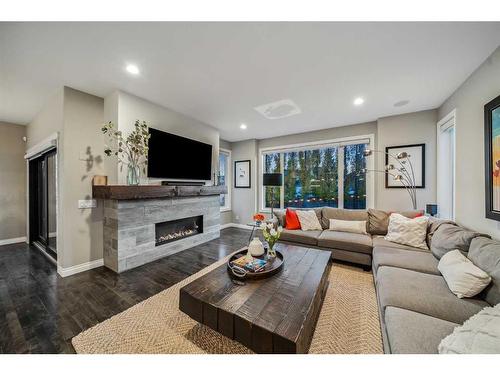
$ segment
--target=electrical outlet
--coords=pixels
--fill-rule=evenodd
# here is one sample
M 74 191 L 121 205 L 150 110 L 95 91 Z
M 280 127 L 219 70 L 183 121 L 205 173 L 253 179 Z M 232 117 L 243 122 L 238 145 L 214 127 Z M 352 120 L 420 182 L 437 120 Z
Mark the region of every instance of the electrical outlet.
M 91 199 L 89 200 L 78 200 L 78 208 L 80 209 L 84 209 L 93 208 L 97 207 L 97 203 L 95 199 Z

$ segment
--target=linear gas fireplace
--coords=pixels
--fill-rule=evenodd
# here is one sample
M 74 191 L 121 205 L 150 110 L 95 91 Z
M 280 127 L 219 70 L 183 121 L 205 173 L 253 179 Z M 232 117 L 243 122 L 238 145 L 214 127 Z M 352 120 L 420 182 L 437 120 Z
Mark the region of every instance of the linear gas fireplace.
M 203 216 L 198 216 L 190 217 L 155 224 L 156 246 L 162 245 L 171 242 L 175 241 L 198 234 L 203 233 Z

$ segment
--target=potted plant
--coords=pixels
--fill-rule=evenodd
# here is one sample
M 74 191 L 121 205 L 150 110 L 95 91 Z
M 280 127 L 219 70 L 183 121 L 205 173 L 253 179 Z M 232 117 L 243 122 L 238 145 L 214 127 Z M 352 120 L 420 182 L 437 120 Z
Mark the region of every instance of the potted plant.
M 121 131 L 117 130 L 115 126 L 111 121 L 103 125 L 101 130 L 109 139 L 111 145 L 107 145 L 104 151 L 107 156 L 116 156 L 120 165 L 127 164 L 127 185 L 139 185 L 141 165 L 145 174 L 146 172 L 149 136 L 148 127 L 146 122 L 137 120 L 134 125 L 134 130 L 125 138 Z

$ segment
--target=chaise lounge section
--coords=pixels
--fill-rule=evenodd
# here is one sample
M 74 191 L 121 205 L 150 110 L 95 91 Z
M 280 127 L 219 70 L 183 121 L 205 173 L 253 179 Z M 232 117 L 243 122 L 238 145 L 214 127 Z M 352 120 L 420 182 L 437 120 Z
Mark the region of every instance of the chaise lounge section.
M 372 267 L 378 303 L 384 349 L 384 353 L 437 353 L 440 342 L 456 328 L 486 307 L 500 303 L 500 242 L 490 239 L 489 236 L 473 232 L 450 221 L 430 218 L 427 229 L 427 244 L 430 250 L 425 250 L 384 240 L 390 213 L 378 210 L 358 211 L 325 207 L 314 209 L 322 226 L 322 231 L 283 230 L 281 241 L 301 244 L 324 250 L 331 251 L 333 259 L 358 263 L 365 268 Z M 489 286 L 478 295 L 472 298 L 459 298 L 451 292 L 445 280 L 438 269 L 439 258 L 437 248 L 459 249 L 477 266 L 489 274 L 492 280 Z M 361 234 L 331 231 L 327 229 L 329 218 L 343 220 L 367 221 L 367 234 Z M 276 215 L 280 225 L 286 226 L 284 210 L 277 210 Z M 415 211 L 402 213 L 408 217 L 416 217 L 422 213 Z M 437 232 L 435 243 L 431 243 Z

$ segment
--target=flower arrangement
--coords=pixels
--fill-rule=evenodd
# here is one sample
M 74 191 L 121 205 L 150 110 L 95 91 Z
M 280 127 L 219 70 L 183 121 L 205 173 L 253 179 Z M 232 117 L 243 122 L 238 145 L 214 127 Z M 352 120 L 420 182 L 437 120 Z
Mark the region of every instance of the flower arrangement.
M 274 247 L 280 236 L 283 230 L 282 226 L 278 226 L 275 230 L 273 223 L 262 223 L 260 228 L 262 229 L 264 239 L 265 239 L 269 246 L 268 255 L 270 257 L 276 257 L 276 253 Z
M 265 216 L 264 215 L 260 213 L 257 213 L 253 215 L 253 220 L 258 224 L 259 224 L 265 220 Z
M 148 146 L 150 135 L 148 131 L 148 127 L 146 122 L 137 120 L 134 125 L 135 129 L 125 138 L 121 131 L 117 130 L 112 122 L 103 125 L 101 130 L 103 134 L 107 135 L 109 140 L 112 145 L 106 145 L 104 152 L 107 156 L 117 156 L 119 164 L 128 164 L 127 183 L 130 185 L 139 185 L 140 166 L 143 166 L 144 174 L 147 163 Z

